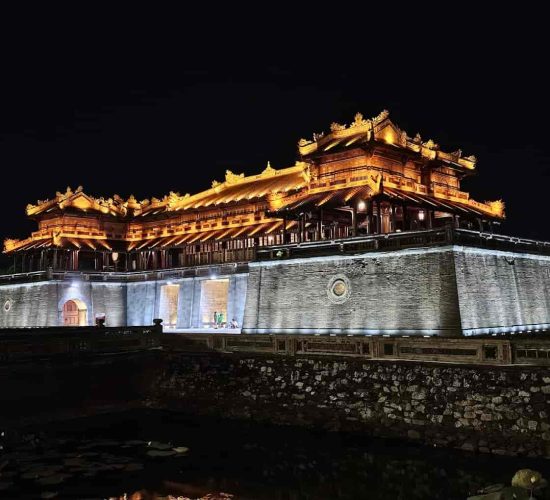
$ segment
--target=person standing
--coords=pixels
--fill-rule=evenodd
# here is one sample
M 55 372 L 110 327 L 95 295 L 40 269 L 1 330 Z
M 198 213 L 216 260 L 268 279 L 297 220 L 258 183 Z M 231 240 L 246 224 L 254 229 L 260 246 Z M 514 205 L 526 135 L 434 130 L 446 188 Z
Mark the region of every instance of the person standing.
M 214 317 L 214 328 L 217 329 L 218 327 L 218 312 L 216 311 L 215 310 L 213 315 Z

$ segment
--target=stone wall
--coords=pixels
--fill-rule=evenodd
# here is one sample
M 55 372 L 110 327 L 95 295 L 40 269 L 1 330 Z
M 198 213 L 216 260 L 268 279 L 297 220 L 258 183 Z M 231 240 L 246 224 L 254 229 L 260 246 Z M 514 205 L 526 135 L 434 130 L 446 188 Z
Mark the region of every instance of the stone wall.
M 235 318 L 245 333 L 321 333 L 437 335 L 466 335 L 550 329 L 550 257 L 455 246 L 362 254 L 358 256 L 337 256 L 250 263 L 249 273 L 217 277 L 228 279 L 226 321 Z M 210 275 L 197 277 L 137 282 L 104 282 L 72 279 L 21 284 L 0 284 L 0 327 L 19 326 L 53 326 L 62 324 L 62 306 L 68 299 L 78 299 L 87 306 L 89 324 L 93 324 L 96 313 L 105 313 L 107 325 L 148 325 L 167 310 L 161 307 L 161 286 L 170 283 L 179 286 L 177 324 L 180 329 L 201 328 L 201 288 Z
M 484 333 L 497 333 L 503 331 L 524 331 L 550 328 L 550 257 L 461 247 L 454 247 L 456 277 L 462 326 L 464 335 L 474 335 Z
M 52 282 L 41 282 L 35 283 L 0 286 L 0 328 L 4 327 L 22 327 L 38 325 L 43 326 L 56 326 L 58 323 L 58 288 L 56 283 Z
M 93 325 L 97 314 L 105 314 L 106 326 L 128 326 L 150 325 L 153 319 L 167 314 L 168 309 L 165 304 L 161 304 L 163 298 L 162 285 L 171 284 L 179 286 L 177 306 L 177 328 L 200 328 L 201 286 L 205 279 L 193 278 L 188 279 L 148 281 L 134 283 L 89 281 L 85 279 L 76 279 L 61 281 L 48 281 L 8 285 L 0 285 L 0 328 L 36 326 L 57 326 L 63 324 L 63 305 L 69 300 L 77 300 L 84 304 L 87 310 L 87 324 Z M 231 320 L 234 316 L 241 326 L 244 313 L 247 281 L 247 275 L 228 275 L 227 294 L 222 299 L 227 300 L 226 319 Z
M 248 286 L 243 331 L 247 333 L 338 333 L 460 335 L 460 323 L 453 252 L 451 247 L 444 249 L 423 249 L 363 254 L 359 257 L 338 256 L 257 263 L 251 264 Z M 344 284 L 339 297 L 331 288 L 338 279 Z
M 69 300 L 79 300 L 87 307 L 87 325 L 93 325 L 95 320 L 95 314 L 106 313 L 106 326 L 120 326 L 126 324 L 126 291 L 123 285 L 115 283 L 95 283 L 83 281 L 50 281 L 44 282 L 0 286 L 0 327 L 56 326 L 63 324 L 63 305 Z
M 401 362 L 362 361 L 339 358 L 320 358 L 233 354 L 190 354 L 174 353 L 166 357 L 166 365 L 153 388 L 155 404 L 194 413 L 275 423 L 354 431 L 379 436 L 413 440 L 430 445 L 505 455 L 550 456 L 550 374 L 547 369 L 532 367 L 469 367 Z

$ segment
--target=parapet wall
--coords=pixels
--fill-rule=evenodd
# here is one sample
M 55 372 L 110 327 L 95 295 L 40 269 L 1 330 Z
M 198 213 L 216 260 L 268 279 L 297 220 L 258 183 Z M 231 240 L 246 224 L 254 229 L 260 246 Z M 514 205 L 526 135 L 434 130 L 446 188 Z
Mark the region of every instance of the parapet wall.
M 462 329 L 465 335 L 474 335 L 486 333 L 520 332 L 550 329 L 550 257 L 539 255 L 462 247 L 455 247 L 454 252 L 456 271 L 456 285 L 458 291 Z
M 453 255 L 452 249 L 424 249 L 374 253 L 357 256 L 336 256 L 256 263 L 250 265 L 249 283 L 243 327 L 244 333 L 318 333 L 460 335 L 460 321 Z
M 550 256 L 456 246 L 442 247 L 376 252 L 353 256 L 346 255 L 265 261 L 251 264 L 243 328 L 244 333 L 317 333 L 413 335 L 473 335 L 550 329 Z
M 227 298 L 224 311 L 226 320 L 236 319 L 244 333 L 422 335 L 454 336 L 550 330 L 550 256 L 453 245 L 386 251 L 372 251 L 358 255 L 349 254 L 266 260 L 250 263 L 246 273 L 233 267 L 225 274 L 214 268 L 192 268 L 142 276 L 120 273 L 116 275 L 87 274 L 34 282 L 0 284 L 0 327 L 54 326 L 63 324 L 63 304 L 71 299 L 80 301 L 87 308 L 87 324 L 92 325 L 96 315 L 105 314 L 107 326 L 151 324 L 153 318 L 167 316 L 166 295 L 161 291 L 164 285 L 179 285 L 176 320 L 170 324 L 184 331 L 211 326 L 212 313 L 201 311 L 204 299 L 202 292 L 203 286 L 209 279 L 227 280 Z
M 121 283 L 105 283 L 74 281 L 45 281 L 38 282 L 0 286 L 0 328 L 19 327 L 52 326 L 63 325 L 62 313 L 64 304 L 69 300 L 79 300 L 86 306 L 87 311 L 86 320 L 88 325 L 94 325 L 94 314 L 103 313 L 107 315 L 109 326 L 121 326 L 126 324 L 126 289 Z
M 166 364 L 153 388 L 153 396 L 155 404 L 192 413 L 292 425 L 300 425 L 335 430 L 355 431 L 380 436 L 412 440 L 431 445 L 504 455 L 550 456 L 550 376 L 547 369 L 536 367 L 470 367 L 399 362 L 367 361 L 337 357 L 327 358 L 215 353 L 201 354 L 171 353 L 165 360 Z

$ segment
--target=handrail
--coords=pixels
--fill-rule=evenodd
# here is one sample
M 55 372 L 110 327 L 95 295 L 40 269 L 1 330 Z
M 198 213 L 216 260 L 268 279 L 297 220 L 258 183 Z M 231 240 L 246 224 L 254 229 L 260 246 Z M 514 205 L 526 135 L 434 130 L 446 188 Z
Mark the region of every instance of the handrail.
M 216 333 L 210 334 L 195 334 L 188 332 L 167 334 L 160 337 L 164 350 L 171 352 L 185 352 L 206 353 L 214 351 L 228 353 L 282 355 L 308 357 L 339 356 L 378 360 L 427 361 L 433 362 L 484 365 L 550 365 L 550 336 L 546 333 L 538 335 L 518 335 L 467 337 L 437 337 L 366 335 L 334 335 L 244 334 L 240 335 Z
M 227 251 L 231 261 L 225 261 L 226 257 L 217 251 L 198 254 L 189 254 L 187 265 L 178 267 L 131 271 L 86 271 L 48 270 L 0 275 L 0 283 L 9 283 L 69 279 L 81 279 L 91 281 L 144 281 L 171 278 L 201 276 L 213 269 L 219 270 L 215 274 L 233 274 L 247 271 L 249 262 L 285 258 L 312 256 L 316 254 L 336 254 L 352 252 L 389 251 L 421 246 L 432 247 L 446 245 L 458 245 L 506 251 L 550 255 L 550 242 L 470 230 L 454 228 L 449 225 L 443 227 L 427 230 L 417 230 L 367 235 L 329 240 L 322 240 L 257 247 Z

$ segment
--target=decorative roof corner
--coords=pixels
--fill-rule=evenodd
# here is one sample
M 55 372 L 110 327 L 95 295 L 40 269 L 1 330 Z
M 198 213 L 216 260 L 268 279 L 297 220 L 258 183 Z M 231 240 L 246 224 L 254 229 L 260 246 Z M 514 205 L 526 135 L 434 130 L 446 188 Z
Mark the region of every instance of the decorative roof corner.
M 236 184 L 241 182 L 245 177 L 244 173 L 239 174 L 235 174 L 230 170 L 226 170 L 225 179 L 225 183 L 228 185 Z
M 503 219 L 506 217 L 505 214 L 505 205 L 504 201 L 500 199 L 501 200 L 489 201 L 485 201 L 485 204 L 489 206 L 491 213 L 496 216 Z

